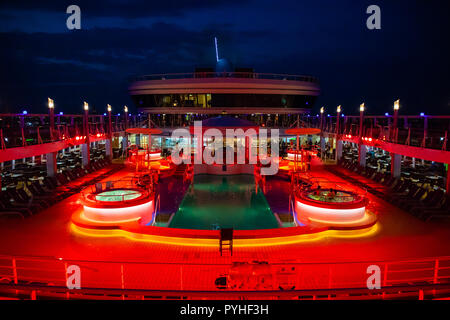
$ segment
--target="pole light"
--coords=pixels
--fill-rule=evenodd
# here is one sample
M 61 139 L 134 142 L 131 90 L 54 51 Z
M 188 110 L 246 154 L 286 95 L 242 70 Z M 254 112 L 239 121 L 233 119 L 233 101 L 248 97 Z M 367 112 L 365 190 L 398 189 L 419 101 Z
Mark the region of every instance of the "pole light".
M 396 100 L 394 103 L 394 110 L 397 111 L 399 110 L 400 106 L 400 100 Z
M 87 102 L 84 102 L 84 110 L 87 111 L 89 110 L 89 106 Z

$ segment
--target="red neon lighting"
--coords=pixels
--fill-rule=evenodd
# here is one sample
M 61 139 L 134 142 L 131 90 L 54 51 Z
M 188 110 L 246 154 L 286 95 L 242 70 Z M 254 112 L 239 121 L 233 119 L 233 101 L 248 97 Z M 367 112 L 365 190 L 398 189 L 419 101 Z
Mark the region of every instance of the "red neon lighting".
M 132 220 L 137 220 L 153 212 L 153 201 L 151 200 L 145 203 L 133 206 L 116 208 L 101 208 L 91 207 L 84 204 L 84 211 L 83 216 L 89 220 L 97 222 L 111 223 L 114 222 L 120 222 Z

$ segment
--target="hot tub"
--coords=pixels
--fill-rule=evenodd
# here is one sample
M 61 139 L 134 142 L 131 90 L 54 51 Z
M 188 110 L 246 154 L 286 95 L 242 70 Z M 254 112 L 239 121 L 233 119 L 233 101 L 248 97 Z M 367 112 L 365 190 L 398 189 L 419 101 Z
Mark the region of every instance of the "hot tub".
M 83 218 L 91 221 L 103 223 L 114 223 L 138 220 L 152 214 L 153 210 L 153 198 L 151 193 L 147 190 L 135 188 L 117 188 L 119 189 L 114 189 L 88 193 L 83 195 L 82 201 L 84 210 L 83 214 Z
M 295 211 L 297 219 L 302 223 L 315 223 L 327 225 L 356 226 L 361 223 L 365 223 L 368 216 L 366 212 L 366 206 L 368 202 L 365 196 L 349 191 L 332 189 L 309 189 L 309 190 L 298 192 L 296 196 Z

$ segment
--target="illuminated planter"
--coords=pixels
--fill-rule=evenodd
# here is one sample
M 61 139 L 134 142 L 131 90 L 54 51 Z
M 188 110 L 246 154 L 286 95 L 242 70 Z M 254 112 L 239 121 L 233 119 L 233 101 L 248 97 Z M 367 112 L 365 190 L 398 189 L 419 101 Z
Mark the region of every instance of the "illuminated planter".
M 334 226 L 343 226 L 354 227 L 364 225 L 373 221 L 374 216 L 366 212 L 367 199 L 365 197 L 349 191 L 335 190 L 333 195 L 330 189 L 326 189 L 316 190 L 318 189 L 305 191 L 298 193 L 296 197 L 295 210 L 296 216 L 298 221 L 309 224 L 313 223 L 321 225 Z
M 145 159 L 147 162 L 149 158 L 150 160 L 151 161 L 155 161 L 160 160 L 162 159 L 161 152 L 160 150 L 156 151 L 152 151 L 147 154 L 145 154 Z
M 302 156 L 302 152 L 301 151 L 293 150 L 289 150 L 287 153 L 287 157 L 284 159 L 291 161 L 301 161 Z
M 132 221 L 147 217 L 153 213 L 154 204 L 151 194 L 147 191 L 138 189 L 126 188 L 117 189 L 107 190 L 96 193 L 91 193 L 84 196 L 82 201 L 84 210 L 82 215 L 83 219 L 93 222 L 106 223 L 112 223 Z

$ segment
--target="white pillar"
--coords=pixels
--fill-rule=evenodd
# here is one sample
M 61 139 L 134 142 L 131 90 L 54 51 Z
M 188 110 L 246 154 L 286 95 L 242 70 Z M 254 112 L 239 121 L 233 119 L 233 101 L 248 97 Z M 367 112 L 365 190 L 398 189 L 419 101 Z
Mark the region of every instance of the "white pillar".
M 357 146 L 359 147 L 358 148 L 359 154 L 358 153 L 359 159 L 359 164 L 360 166 L 365 167 L 366 165 L 366 159 L 367 147 L 365 145 L 361 144 Z
M 47 176 L 52 177 L 53 177 L 56 175 L 57 171 L 57 152 L 52 152 L 54 153 L 48 153 L 44 156 L 46 156 L 46 162 Z
M 112 141 L 111 139 L 107 139 L 106 141 L 105 139 L 105 151 L 106 157 L 110 157 L 108 158 L 112 159 Z
M 341 140 L 337 140 L 336 143 L 336 160 L 340 160 L 342 157 L 343 145 L 343 141 Z
M 88 165 L 89 163 L 89 157 L 90 157 L 89 153 L 89 149 L 87 144 L 86 143 L 81 145 L 82 163 L 82 165 L 83 167 Z
M 391 175 L 396 178 L 400 177 L 401 173 L 401 162 L 402 156 L 398 154 L 391 154 Z
M 136 146 L 139 147 L 141 146 L 141 136 L 140 134 L 136 134 Z
M 128 140 L 126 132 L 125 134 L 122 138 L 122 142 L 124 154 L 126 152 L 128 145 Z
M 320 139 L 321 156 L 322 160 L 325 154 L 325 139 L 322 135 L 320 138 Z

